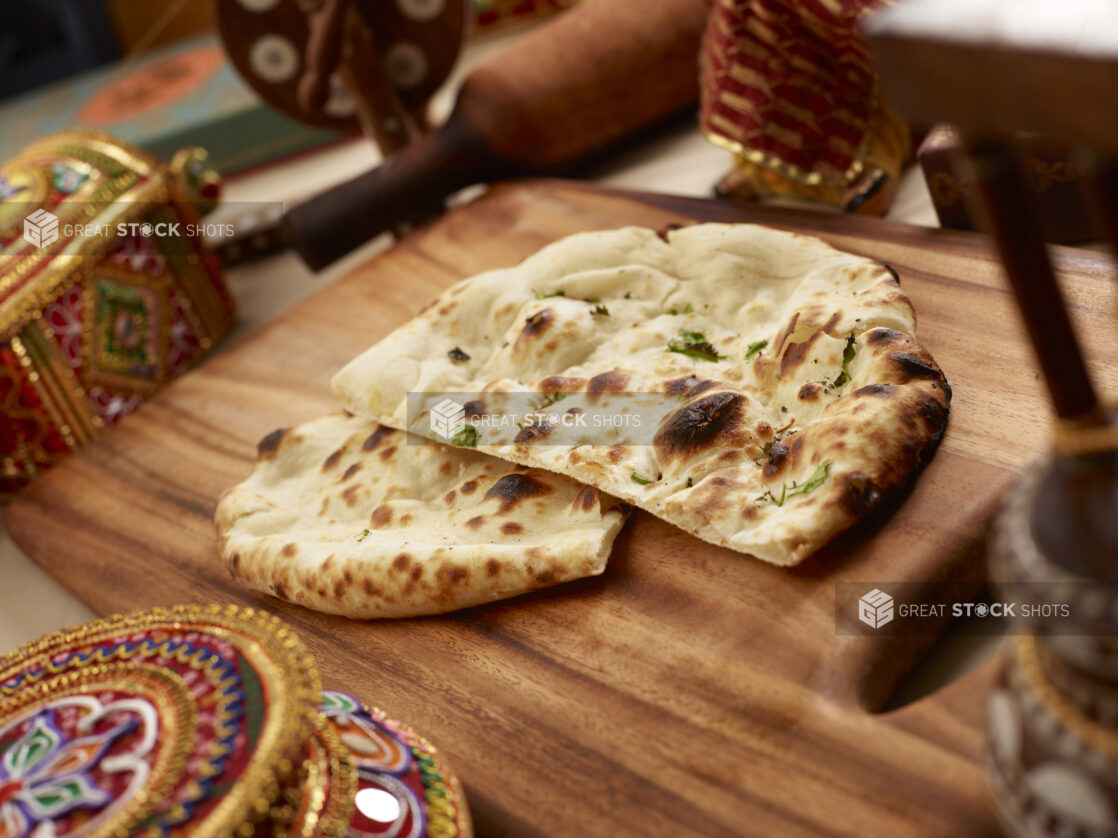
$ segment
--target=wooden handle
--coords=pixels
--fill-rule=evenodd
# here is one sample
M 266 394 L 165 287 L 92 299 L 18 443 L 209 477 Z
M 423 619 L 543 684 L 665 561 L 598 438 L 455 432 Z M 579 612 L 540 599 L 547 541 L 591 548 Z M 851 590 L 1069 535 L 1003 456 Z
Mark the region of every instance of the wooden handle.
M 1093 386 L 1037 222 L 1030 207 L 1032 201 L 1009 147 L 1003 142 L 981 140 L 968 143 L 977 171 L 976 181 L 989 227 L 995 240 L 1058 417 L 1086 424 L 1103 424 L 1106 420 Z
M 625 137 L 696 102 L 698 95 L 698 54 L 707 11 L 706 0 L 590 0 L 527 35 L 472 73 L 462 90 L 450 121 L 440 130 L 400 152 L 382 166 L 330 190 L 288 213 L 288 229 L 293 243 L 309 266 L 317 271 L 384 230 L 416 216 L 461 187 L 493 178 L 538 172 L 557 173 L 593 159 Z
M 508 165 L 500 166 L 477 140 L 466 131 L 460 120 L 452 119 L 438 131 L 421 138 L 374 169 L 327 191 L 289 210 L 284 219 L 286 237 L 312 270 L 320 270 L 379 234 L 404 222 L 418 221 L 440 208 L 445 198 L 462 187 L 489 179 L 495 175 L 513 173 Z
M 328 98 L 330 78 L 340 63 L 344 36 L 343 25 L 347 12 L 348 0 L 326 0 L 323 7 L 310 16 L 308 22 L 310 29 L 306 53 L 306 71 L 298 85 L 297 98 L 301 107 L 309 113 L 316 113 L 322 110 Z
M 540 169 L 570 163 L 661 119 L 696 104 L 699 96 L 699 53 L 708 15 L 707 0 L 587 0 L 519 39 L 471 73 L 459 96 L 458 108 L 464 119 L 485 136 L 494 153 Z

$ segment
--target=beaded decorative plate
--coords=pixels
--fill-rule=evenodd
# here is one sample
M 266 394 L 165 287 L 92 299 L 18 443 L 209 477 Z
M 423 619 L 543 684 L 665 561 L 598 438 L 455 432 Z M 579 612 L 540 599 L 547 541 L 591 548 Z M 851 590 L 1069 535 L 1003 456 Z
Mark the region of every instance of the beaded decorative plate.
M 357 787 L 354 797 L 355 807 L 348 831 L 349 838 L 471 838 L 473 830 L 461 785 L 435 747 L 408 727 L 387 717 L 382 711 L 364 706 L 357 698 L 341 692 L 324 691 L 320 708 L 330 727 L 353 757 L 357 767 Z
M 304 790 L 346 758 L 325 739 L 309 742 L 319 716 L 314 706 L 320 683 L 311 658 L 294 633 L 276 618 L 261 612 L 232 606 L 181 606 L 106 619 L 46 637 L 0 659 L 0 838 L 32 836 L 211 836 L 302 833 L 290 825 L 298 807 L 283 802 L 308 797 Z M 344 793 L 330 807 L 314 793 L 308 805 L 321 835 L 339 834 L 350 813 Z M 344 787 L 346 771 L 336 773 Z

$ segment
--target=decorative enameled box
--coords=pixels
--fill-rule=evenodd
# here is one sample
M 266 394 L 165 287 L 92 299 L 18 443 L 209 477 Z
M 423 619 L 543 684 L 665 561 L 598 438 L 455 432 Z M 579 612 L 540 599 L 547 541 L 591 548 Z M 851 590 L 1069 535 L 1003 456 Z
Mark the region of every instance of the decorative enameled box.
M 105 135 L 67 131 L 38 140 L 0 168 L 0 497 L 6 497 L 72 450 L 132 411 L 168 381 L 188 370 L 233 324 L 233 304 L 216 259 L 202 248 L 198 200 L 215 200 L 217 183 L 200 150 L 184 151 L 171 167 Z
M 276 617 L 254 609 L 215 604 L 177 606 L 115 616 L 47 636 L 0 658 L 0 838 L 187 838 L 473 838 L 472 825 L 463 790 L 441 752 L 407 726 L 345 693 L 321 690 L 315 662 L 294 632 Z

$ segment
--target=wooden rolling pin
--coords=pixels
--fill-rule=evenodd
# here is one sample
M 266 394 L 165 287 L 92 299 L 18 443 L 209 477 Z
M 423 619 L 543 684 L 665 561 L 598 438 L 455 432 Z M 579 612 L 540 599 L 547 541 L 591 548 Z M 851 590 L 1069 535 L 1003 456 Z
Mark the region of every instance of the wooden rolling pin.
M 446 124 L 363 175 L 329 190 L 286 212 L 285 235 L 312 269 L 321 269 L 381 232 L 427 214 L 448 195 L 470 184 L 536 173 L 557 174 L 582 165 L 627 136 L 693 104 L 698 98 L 698 55 L 707 14 L 707 0 L 590 0 L 526 35 L 469 75 Z

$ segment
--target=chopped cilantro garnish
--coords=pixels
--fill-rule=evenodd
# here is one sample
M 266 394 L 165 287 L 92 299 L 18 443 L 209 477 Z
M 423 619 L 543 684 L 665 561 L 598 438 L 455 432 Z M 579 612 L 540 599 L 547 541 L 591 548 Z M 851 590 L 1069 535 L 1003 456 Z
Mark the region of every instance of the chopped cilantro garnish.
M 823 460 L 809 479 L 803 483 L 789 488 L 786 484 L 782 486 L 782 490 L 779 499 L 771 490 L 766 495 L 762 495 L 760 499 L 767 499 L 778 506 L 782 506 L 787 498 L 800 494 L 809 494 L 819 487 L 824 481 L 828 475 L 830 465 L 829 461 Z
M 548 293 L 538 292 L 536 294 L 536 299 L 544 299 L 556 297 L 565 297 L 565 290 L 559 290 L 552 292 Z
M 592 315 L 610 316 L 610 312 L 606 306 L 602 304 L 599 304 L 594 307 L 591 312 Z
M 566 398 L 567 393 L 558 392 L 546 393 L 543 400 L 543 406 L 551 405 L 561 401 Z
M 356 536 L 356 541 L 360 542 L 367 538 L 372 532 L 368 529 L 364 529 L 361 533 Z
M 647 485 L 653 482 L 653 481 L 641 477 L 634 472 L 631 475 L 631 480 L 641 485 Z
M 830 461 L 823 460 L 819 465 L 810 478 L 803 483 L 788 491 L 788 495 L 807 494 L 818 488 L 824 481 L 829 474 Z
M 463 447 L 476 448 L 478 437 L 477 427 L 467 423 L 455 434 L 451 440 L 452 444 L 458 447 Z
M 769 342 L 767 339 L 757 341 L 753 342 L 748 345 L 744 360 L 748 361 L 761 352 L 767 346 Z
M 667 312 L 669 315 L 676 316 L 680 314 L 687 314 L 692 313 L 693 309 L 690 303 L 687 303 L 682 310 L 679 310 L 674 307 L 668 309 Z
M 716 361 L 727 357 L 719 354 L 713 346 L 701 332 L 679 329 L 680 340 L 673 339 L 668 342 L 667 351 L 686 355 L 708 361 Z
M 847 383 L 851 378 L 848 367 L 855 357 L 856 353 L 855 338 L 852 333 L 847 339 L 846 345 L 844 349 L 841 371 L 837 378 L 834 381 L 834 387 L 840 387 Z

